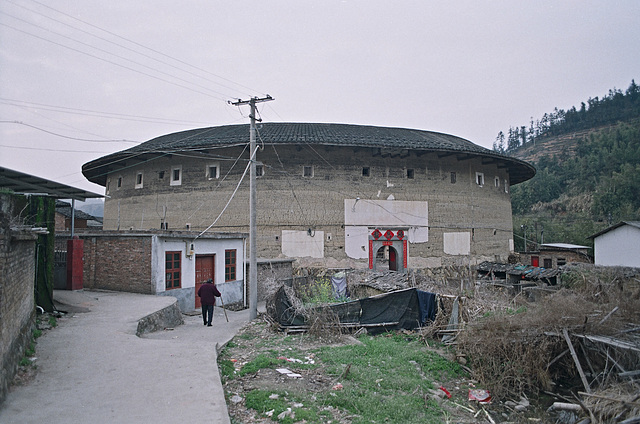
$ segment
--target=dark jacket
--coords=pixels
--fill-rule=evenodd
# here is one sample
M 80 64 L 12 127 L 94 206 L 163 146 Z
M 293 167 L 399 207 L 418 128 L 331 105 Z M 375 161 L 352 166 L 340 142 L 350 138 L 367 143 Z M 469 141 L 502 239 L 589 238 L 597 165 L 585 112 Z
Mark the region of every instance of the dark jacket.
M 209 282 L 205 282 L 207 283 L 202 284 L 199 289 L 197 294 L 201 299 L 201 305 L 215 305 L 215 297 L 219 297 L 222 295 L 214 284 Z

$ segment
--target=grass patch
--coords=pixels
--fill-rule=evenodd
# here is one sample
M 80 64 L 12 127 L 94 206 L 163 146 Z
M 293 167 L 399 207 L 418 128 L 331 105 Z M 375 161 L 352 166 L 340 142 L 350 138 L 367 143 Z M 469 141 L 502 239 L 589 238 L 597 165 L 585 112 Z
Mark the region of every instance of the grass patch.
M 270 356 L 264 354 L 260 354 L 253 360 L 244 365 L 237 373 L 238 376 L 243 376 L 247 374 L 254 373 L 261 369 L 266 368 L 273 368 L 287 362 L 284 360 L 280 360 Z
M 426 349 L 420 341 L 400 335 L 384 335 L 376 337 L 367 336 L 360 338 L 362 345 L 345 346 L 334 348 L 322 348 L 316 354 L 329 368 L 329 372 L 339 379 L 343 386 L 343 390 L 330 392 L 322 399 L 324 403 L 350 412 L 360 417 L 352 422 L 386 422 L 409 423 L 441 422 L 442 412 L 436 403 L 425 402 L 424 397 L 428 390 L 433 388 L 432 381 L 455 377 L 463 374 L 460 366 Z M 347 365 L 350 370 L 345 374 Z
M 269 412 L 273 421 L 285 424 L 291 424 L 296 422 L 315 423 L 321 424 L 327 422 L 327 413 L 323 414 L 316 403 L 312 401 L 306 404 L 296 403 L 302 399 L 293 397 L 284 392 L 275 392 L 270 390 L 256 389 L 247 393 L 246 400 L 246 406 L 264 415 Z M 278 416 L 289 408 L 293 411 L 293 416 L 286 416 L 280 419 Z M 293 406 L 297 404 L 302 406 Z
M 49 316 L 48 321 L 49 325 L 54 328 L 58 326 L 56 317 L 52 316 Z

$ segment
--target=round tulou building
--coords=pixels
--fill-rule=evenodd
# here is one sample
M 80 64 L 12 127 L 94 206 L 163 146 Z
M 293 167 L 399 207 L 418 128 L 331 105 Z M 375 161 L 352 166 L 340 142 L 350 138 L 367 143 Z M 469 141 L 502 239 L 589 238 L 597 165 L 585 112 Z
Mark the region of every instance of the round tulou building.
M 510 187 L 533 177 L 536 169 L 526 162 L 491 151 L 456 136 L 421 130 L 341 124 L 305 123 L 265 123 L 257 126 L 257 251 L 260 258 L 292 258 L 301 266 L 319 266 L 329 268 L 360 268 L 402 270 L 413 268 L 471 265 L 484 261 L 506 261 L 513 245 Z M 231 125 L 191 130 L 160 136 L 132 148 L 91 161 L 83 166 L 83 173 L 91 181 L 105 187 L 104 230 L 153 230 L 167 232 L 245 233 L 249 231 L 249 174 L 245 172 L 249 158 L 249 125 Z

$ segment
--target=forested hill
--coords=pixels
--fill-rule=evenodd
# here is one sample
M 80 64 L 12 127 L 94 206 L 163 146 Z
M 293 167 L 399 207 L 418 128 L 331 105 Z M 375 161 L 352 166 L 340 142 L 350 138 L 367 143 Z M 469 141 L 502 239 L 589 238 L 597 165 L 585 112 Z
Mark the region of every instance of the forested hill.
M 517 250 L 524 249 L 523 234 L 526 225 L 529 243 L 528 248 L 535 248 L 535 242 L 563 242 L 590 246 L 593 242 L 587 237 L 612 224 L 624 220 L 640 220 L 640 89 L 633 81 L 625 92 L 613 89 L 602 99 L 588 99 L 588 108 L 583 102 L 580 109 L 572 108 L 566 112 L 557 109 L 531 124 L 528 130 L 524 126 L 517 130 L 510 128 L 507 141 L 499 134 L 493 149 L 536 164 L 538 172 L 533 179 L 513 187 L 511 192 L 514 217 L 514 232 Z

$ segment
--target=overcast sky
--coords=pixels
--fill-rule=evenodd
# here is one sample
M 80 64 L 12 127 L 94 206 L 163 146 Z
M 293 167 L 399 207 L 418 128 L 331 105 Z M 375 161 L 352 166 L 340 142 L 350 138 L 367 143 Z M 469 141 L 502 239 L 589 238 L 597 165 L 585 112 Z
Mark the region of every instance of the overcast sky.
M 626 89 L 633 78 L 640 83 L 640 0 L 566 1 L 470 1 L 288 0 L 275 1 L 155 0 L 1 0 L 0 15 L 0 165 L 100 193 L 105 189 L 88 182 L 81 173 L 81 166 L 88 161 L 170 132 L 208 126 L 247 123 L 248 109 L 229 106 L 226 100 L 271 94 L 276 100 L 261 104 L 260 111 L 264 122 L 328 122 L 413 128 L 454 134 L 490 149 L 499 131 L 507 131 L 510 125 L 525 125 L 557 107 L 565 110 L 591 97 L 606 95 L 611 88 Z

